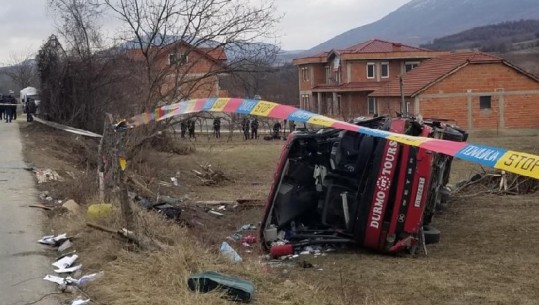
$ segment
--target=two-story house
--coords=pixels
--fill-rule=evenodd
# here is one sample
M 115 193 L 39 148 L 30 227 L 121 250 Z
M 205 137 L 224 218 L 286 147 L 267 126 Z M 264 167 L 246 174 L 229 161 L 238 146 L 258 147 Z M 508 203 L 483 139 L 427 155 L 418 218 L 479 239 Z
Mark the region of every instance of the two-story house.
M 219 88 L 219 74 L 225 72 L 227 57 L 223 47 L 205 47 L 195 46 L 184 41 L 179 41 L 160 47 L 151 48 L 148 52 L 148 57 L 151 64 L 153 80 L 163 97 L 168 98 L 172 97 L 176 99 L 218 97 L 227 95 L 228 94 Z M 141 62 L 146 59 L 140 49 L 129 49 L 127 53 L 128 57 L 137 62 Z
M 363 42 L 341 50 L 333 50 L 308 57 L 294 59 L 293 63 L 298 67 L 299 74 L 300 108 L 329 116 L 347 119 L 353 117 L 371 115 L 378 113 L 390 113 L 394 109 L 379 109 L 375 97 L 367 96 L 372 92 L 378 89 L 391 80 L 395 79 L 418 66 L 425 60 L 447 54 L 449 52 L 433 51 L 398 43 L 375 39 Z

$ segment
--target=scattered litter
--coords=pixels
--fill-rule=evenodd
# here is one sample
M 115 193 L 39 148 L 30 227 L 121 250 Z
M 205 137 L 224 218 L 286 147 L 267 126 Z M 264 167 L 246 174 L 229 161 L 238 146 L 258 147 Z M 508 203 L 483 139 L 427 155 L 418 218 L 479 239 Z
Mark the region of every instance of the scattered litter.
M 100 278 L 103 277 L 104 273 L 102 270 L 101 272 L 95 273 L 90 274 L 83 276 L 77 280 L 73 279 L 71 280 L 76 281 L 76 286 L 83 286 Z
M 47 275 L 42 279 L 52 282 L 57 283 L 59 285 L 65 285 L 66 283 L 65 278 L 60 277 L 53 275 Z
M 203 185 L 215 185 L 220 183 L 223 181 L 230 181 L 230 179 L 226 177 L 222 171 L 218 170 L 213 170 L 210 163 L 206 163 L 204 164 L 199 164 L 199 167 L 203 170 L 201 171 L 193 169 L 194 170 L 192 170 L 195 174 L 201 181 Z
M 89 205 L 87 210 L 87 214 L 90 219 L 95 219 L 104 218 L 110 215 L 112 211 L 113 207 L 112 204 L 101 203 L 99 204 L 93 204 Z
M 44 205 L 34 204 L 30 205 L 29 206 L 29 207 L 38 208 L 46 210 L 52 210 L 52 207 Z
M 72 200 L 69 200 L 62 204 L 62 207 L 66 208 L 69 212 L 74 213 L 79 213 L 80 211 L 80 207 L 78 203 L 76 201 Z
M 72 244 L 69 239 L 65 240 L 58 248 L 58 252 L 63 252 L 68 249 L 72 246 Z
M 270 254 L 271 256 L 276 258 L 285 256 L 293 254 L 294 250 L 292 245 L 290 244 L 286 244 L 282 245 L 276 245 L 272 246 L 270 250 Z
M 218 207 L 217 210 L 220 211 L 226 211 L 226 206 L 224 205 L 222 205 Z
M 247 231 L 256 230 L 257 227 L 255 225 L 251 224 L 246 224 L 240 227 L 239 231 Z
M 59 273 L 70 273 L 78 270 L 81 269 L 82 265 L 78 265 L 73 267 L 67 268 L 63 268 L 55 269 L 54 272 Z
M 56 236 L 52 235 L 44 236 L 39 240 L 38 241 L 39 243 L 48 245 L 53 246 L 57 246 L 61 244 L 64 240 L 68 239 L 66 233 Z
M 223 215 L 225 214 L 216 211 L 214 210 L 210 210 L 209 209 L 208 214 L 213 215 L 219 217 L 225 216 Z
M 71 267 L 70 266 L 78 259 L 78 255 L 74 254 L 73 255 L 67 256 L 64 257 L 60 259 L 53 263 L 51 264 L 54 266 L 60 269 Z
M 243 260 L 242 259 L 236 251 L 225 241 L 221 244 L 220 251 L 221 253 L 227 257 L 233 262 L 240 262 Z
M 171 177 L 170 180 L 171 180 L 173 185 L 175 186 L 179 186 L 178 181 L 176 177 Z
M 249 281 L 234 277 L 225 275 L 215 272 L 203 272 L 205 273 L 194 274 L 188 278 L 188 285 L 191 290 L 202 293 L 206 293 L 218 289 L 224 290 L 231 301 L 239 301 L 247 303 L 251 301 L 255 291 L 255 287 L 253 283 Z
M 248 244 L 248 246 L 250 246 L 256 243 L 257 239 L 255 235 L 253 234 L 248 234 L 242 238 L 242 243 Z
M 77 299 L 73 301 L 72 301 L 71 305 L 81 305 L 88 304 L 90 301 L 90 299 L 82 300 L 84 299 Z
M 57 172 L 53 170 L 49 169 L 34 169 L 37 179 L 39 184 L 51 181 L 63 181 L 63 180 Z

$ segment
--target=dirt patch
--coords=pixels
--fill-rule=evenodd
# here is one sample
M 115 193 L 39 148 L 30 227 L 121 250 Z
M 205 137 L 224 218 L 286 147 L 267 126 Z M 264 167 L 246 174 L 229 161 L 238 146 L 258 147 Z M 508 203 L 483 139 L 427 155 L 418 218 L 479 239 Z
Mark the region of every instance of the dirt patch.
M 442 231 L 441 243 L 428 247 L 428 256 L 386 256 L 359 250 L 348 250 L 317 257 L 301 256 L 315 267 L 303 269 L 294 260 L 277 269 L 264 265 L 259 247 L 247 248 L 226 238 L 244 224 L 259 224 L 262 214 L 262 206 L 227 207 L 222 217 L 214 217 L 192 203 L 199 200 L 235 200 L 241 198 L 265 200 L 282 143 L 200 140 L 188 143 L 191 153 L 186 155 L 147 151 L 137 159 L 137 173 L 146 187 L 156 194 L 185 198 L 183 218 L 191 221 L 192 226 L 181 226 L 153 212 L 140 211 L 136 221 L 143 232 L 168 246 L 163 251 L 152 253 L 141 252 L 121 239 L 85 226 L 86 217 L 50 213 L 49 231 L 66 231 L 75 237 L 74 246 L 80 254 L 86 272 L 105 270 L 105 277 L 87 287 L 87 293 L 102 304 L 231 304 L 216 294 L 200 295 L 187 290 L 186 278 L 192 273 L 211 270 L 241 277 L 253 281 L 257 288 L 253 304 L 534 304 L 539 297 L 535 282 L 539 277 L 539 260 L 535 254 L 539 251 L 537 209 L 539 194 L 523 196 L 500 196 L 490 195 L 468 198 L 454 198 L 446 211 L 434 220 L 435 226 Z M 69 170 L 84 173 L 83 159 L 72 156 L 78 140 L 69 135 L 39 127 L 22 127 L 28 160 L 39 166 L 61 171 Z M 472 142 L 533 152 L 538 138 L 534 137 L 472 138 Z M 232 180 L 217 185 L 204 186 L 191 170 L 207 161 Z M 218 247 L 223 240 L 229 241 L 245 260 L 240 264 L 232 264 L 218 254 Z M 479 167 L 458 160 L 454 168 L 454 182 L 466 177 Z M 73 189 L 77 179 L 68 179 L 64 182 L 47 185 L 60 193 Z M 116 228 L 122 226 L 117 214 L 101 222 L 105 225 Z M 178 186 L 171 185 L 170 177 L 178 177 Z M 159 181 L 170 183 L 166 187 Z

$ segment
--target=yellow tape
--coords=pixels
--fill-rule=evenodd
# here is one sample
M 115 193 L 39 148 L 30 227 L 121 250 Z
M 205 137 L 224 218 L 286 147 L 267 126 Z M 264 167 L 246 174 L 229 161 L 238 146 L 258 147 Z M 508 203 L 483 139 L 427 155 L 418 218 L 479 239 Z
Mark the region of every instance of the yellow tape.
M 311 117 L 308 121 L 308 123 L 322 126 L 326 127 L 330 127 L 336 122 L 338 122 L 335 120 L 324 116 L 318 115 Z
M 429 141 L 431 139 L 426 138 L 422 138 L 414 137 L 403 135 L 396 135 L 392 134 L 388 136 L 387 135 L 387 139 L 395 141 L 400 143 L 409 145 L 414 146 L 418 146 L 422 143 Z
M 228 98 L 218 98 L 214 103 L 210 111 L 222 112 L 230 99 Z
M 252 110 L 250 114 L 252 115 L 263 116 L 267 117 L 270 113 L 278 104 L 271 102 L 263 101 L 259 101 L 255 107 Z
M 507 151 L 496 163 L 494 167 L 506 171 L 539 179 L 539 156 L 531 154 L 513 151 Z

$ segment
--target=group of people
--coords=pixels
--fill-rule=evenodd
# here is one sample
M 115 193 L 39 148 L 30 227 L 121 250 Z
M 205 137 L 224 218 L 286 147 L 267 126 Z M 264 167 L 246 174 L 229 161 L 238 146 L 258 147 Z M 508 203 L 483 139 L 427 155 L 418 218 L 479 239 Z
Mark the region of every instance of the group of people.
M 189 119 L 186 121 L 182 121 L 180 124 L 181 139 L 185 138 L 185 135 L 187 131 L 190 139 L 196 139 L 195 132 L 195 126 L 196 128 L 195 120 L 193 119 Z
M 245 140 L 254 139 L 258 139 L 259 122 L 257 117 L 251 118 L 251 119 L 247 116 L 242 119 L 241 124 L 241 130 L 243 134 Z M 180 135 L 183 140 L 186 136 L 187 132 L 189 139 L 196 139 L 195 130 L 196 124 L 196 120 L 193 118 L 181 121 L 180 126 Z M 214 137 L 218 139 L 221 138 L 221 118 L 217 117 L 213 119 L 213 133 Z M 280 139 L 281 137 L 280 133 L 282 128 L 281 122 L 277 121 L 272 128 L 272 133 L 271 138 L 276 139 Z M 291 132 L 295 131 L 296 125 L 291 119 L 288 123 L 289 131 Z M 284 123 L 286 127 L 287 122 L 285 119 Z
M 10 123 L 17 118 L 17 102 L 15 98 L 10 95 L 4 96 L 5 95 L 0 95 L 0 120 L 5 120 L 6 123 Z
M 254 139 L 258 139 L 258 133 L 259 123 L 257 118 L 256 117 L 251 121 L 248 117 L 244 117 L 241 125 L 244 136 L 244 140 Z

